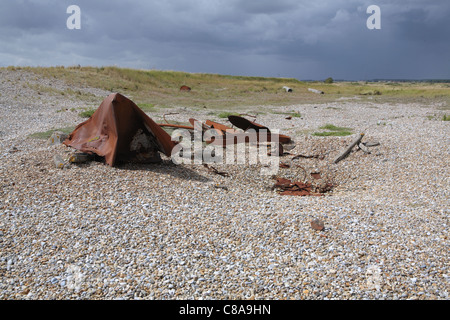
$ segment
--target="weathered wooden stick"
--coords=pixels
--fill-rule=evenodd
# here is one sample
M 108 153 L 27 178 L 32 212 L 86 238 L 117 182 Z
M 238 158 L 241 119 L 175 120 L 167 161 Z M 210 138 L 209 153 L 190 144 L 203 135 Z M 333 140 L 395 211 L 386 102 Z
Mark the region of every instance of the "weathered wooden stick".
M 343 153 L 334 160 L 334 162 L 335 164 L 342 160 L 350 153 L 354 146 L 358 145 L 362 139 L 364 135 L 364 133 L 361 133 Z

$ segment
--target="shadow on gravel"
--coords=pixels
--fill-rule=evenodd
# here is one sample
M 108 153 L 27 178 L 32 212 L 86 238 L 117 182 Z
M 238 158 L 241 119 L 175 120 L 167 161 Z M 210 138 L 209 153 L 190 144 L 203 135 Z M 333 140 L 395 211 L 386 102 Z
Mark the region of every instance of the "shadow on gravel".
M 207 182 L 212 181 L 211 179 L 200 174 L 194 170 L 182 165 L 178 165 L 174 164 L 171 160 L 162 160 L 162 162 L 158 163 L 141 164 L 137 163 L 124 163 L 116 165 L 116 168 L 126 170 L 149 171 L 160 174 L 167 174 L 176 178 L 178 178 L 192 181 Z

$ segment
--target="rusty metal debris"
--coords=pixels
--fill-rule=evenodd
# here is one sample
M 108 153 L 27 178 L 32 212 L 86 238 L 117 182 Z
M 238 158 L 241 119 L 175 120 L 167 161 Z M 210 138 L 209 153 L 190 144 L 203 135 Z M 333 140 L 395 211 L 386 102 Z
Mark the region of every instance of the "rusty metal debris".
M 173 112 L 169 113 L 163 114 L 163 118 L 166 123 L 169 124 L 169 123 L 165 117 L 168 115 L 175 115 L 179 113 L 176 112 Z
M 270 129 L 266 127 L 253 121 L 251 121 L 245 118 L 240 116 L 230 115 L 229 117 L 228 115 L 228 120 L 235 126 L 245 131 L 249 129 L 253 129 L 257 131 L 258 131 L 262 129 L 268 130 Z
M 180 91 L 191 91 L 191 88 L 189 86 L 183 85 L 180 87 Z
M 279 166 L 281 168 L 290 168 L 290 165 L 286 163 L 280 163 Z
M 251 138 L 247 132 L 250 128 L 256 130 L 256 142 L 268 142 L 277 141 L 280 143 L 276 148 L 279 155 L 283 155 L 283 144 L 294 144 L 291 138 L 285 135 L 271 133 L 269 128 L 249 120 L 240 116 L 229 116 L 228 118 L 231 123 L 240 129 L 242 129 L 244 132 L 239 131 L 224 124 L 209 120 L 202 122 L 192 118 L 188 119 L 192 126 L 188 126 L 171 124 L 158 124 L 161 126 L 182 128 L 194 130 L 195 122 L 201 123 L 202 131 L 214 129 L 216 134 L 212 137 L 206 139 L 206 143 L 217 145 L 226 146 L 231 143 L 234 144 L 242 142 L 250 142 Z
M 240 116 L 230 115 L 229 117 L 228 115 L 228 120 L 235 126 L 245 131 L 250 130 L 248 129 L 253 129 L 258 132 L 258 131 L 263 130 L 267 130 L 269 142 L 272 136 L 277 137 L 279 142 L 283 144 L 289 143 L 293 140 L 288 136 L 280 134 L 275 134 L 271 133 L 269 128 L 253 121 L 251 121 L 245 118 Z
M 180 128 L 194 130 L 197 119 L 188 119 L 191 125 L 172 124 L 167 121 L 166 116 L 174 113 L 164 114 L 163 118 L 166 123 L 156 123 L 139 108 L 133 101 L 117 92 L 106 97 L 99 107 L 89 119 L 79 124 L 75 129 L 62 143 L 66 145 L 87 154 L 103 157 L 108 165 L 113 166 L 118 162 L 137 162 L 144 163 L 161 161 L 160 152 L 170 157 L 172 149 L 177 144 L 162 127 Z M 273 133 L 265 126 L 249 120 L 241 116 L 229 116 L 228 120 L 240 130 L 235 129 L 227 125 L 209 120 L 200 123 L 202 132 L 213 129 L 216 133 L 210 137 L 205 137 L 205 143 L 224 146 L 232 144 L 252 142 L 263 143 L 277 141 L 276 152 L 280 155 L 284 154 L 283 143 L 288 149 L 293 143 L 292 139 L 285 135 Z M 256 141 L 252 141 L 252 136 L 249 131 L 251 128 L 256 132 Z
M 331 184 L 326 184 L 323 187 L 317 188 L 308 182 L 294 181 L 288 179 L 277 177 L 275 185 L 274 183 L 274 188 L 279 190 L 281 195 L 306 196 L 323 196 L 326 192 L 331 190 L 332 186 Z
M 208 165 L 209 164 L 203 164 L 204 167 L 208 169 L 208 171 L 225 177 L 227 177 L 230 175 L 226 172 L 224 172 L 220 171 L 213 167 Z
M 309 183 L 304 183 L 299 181 L 295 182 L 292 181 L 284 178 L 277 178 L 276 182 L 274 186 L 276 188 L 281 190 L 280 194 L 283 195 L 309 196 L 312 195 L 318 196 L 323 194 L 317 194 L 312 191 L 312 185 Z
M 172 141 L 170 135 L 166 132 L 140 109 L 133 101 L 118 93 L 114 93 L 105 98 L 99 107 L 89 119 L 79 124 L 63 143 L 67 146 L 72 147 L 85 153 L 94 154 L 103 157 L 108 165 L 113 166 L 118 162 L 124 161 L 143 162 L 153 162 L 160 161 L 159 152 L 169 156 L 176 143 Z
M 310 173 L 310 174 L 313 178 L 317 180 L 322 178 L 320 172 L 312 172 L 314 173 Z

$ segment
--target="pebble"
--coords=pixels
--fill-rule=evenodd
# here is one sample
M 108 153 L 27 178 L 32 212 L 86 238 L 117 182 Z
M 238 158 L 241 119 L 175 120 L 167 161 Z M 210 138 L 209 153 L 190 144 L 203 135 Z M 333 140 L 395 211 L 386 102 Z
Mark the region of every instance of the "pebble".
M 0 69 L 0 130 L 2 134 L 0 142 L 0 299 L 351 299 L 431 299 L 448 300 L 449 248 L 449 198 L 450 127 L 448 122 L 427 119 L 427 115 L 441 112 L 442 104 L 391 104 L 345 100 L 325 104 L 276 107 L 278 112 L 299 111 L 304 120 L 293 118 L 288 122 L 297 126 L 286 130 L 286 119 L 268 114 L 259 116 L 257 121 L 293 137 L 297 143 L 291 154 L 326 154 L 325 159 L 299 159 L 290 161 L 305 168 L 318 169 L 322 176 L 337 183 L 332 192 L 321 197 L 281 196 L 271 189 L 275 179 L 260 174 L 260 167 L 253 165 L 217 165 L 217 170 L 228 172 L 229 178 L 214 174 L 200 165 L 174 165 L 166 157 L 161 164 L 143 165 L 127 164 L 112 168 L 97 162 L 69 166 L 63 170 L 55 168 L 52 155 L 68 153 L 63 145 L 47 146 L 44 141 L 23 138 L 29 134 L 83 122 L 74 112 L 56 112 L 64 108 L 78 107 L 83 102 L 43 92 L 37 100 L 31 86 L 21 85 L 27 82 L 61 88 L 67 86 L 58 80 L 39 79 L 29 72 Z M 295 130 L 314 130 L 328 123 L 354 128 L 354 132 L 365 131 L 365 139 L 381 142 L 369 155 L 355 151 L 337 165 L 331 162 L 353 137 L 316 137 L 305 135 Z M 203 110 L 175 109 L 174 121 L 184 121 L 190 117 L 220 121 Z M 303 177 L 304 173 L 292 166 L 280 169 L 277 174 L 287 179 Z M 326 222 L 326 232 L 311 232 L 311 216 Z M 93 91 L 100 103 L 108 93 L 87 88 L 73 88 Z M 379 118 L 390 125 L 376 125 Z M 18 150 L 10 153 L 12 145 Z
M 311 227 L 316 230 L 320 231 L 324 230 L 324 222 L 322 220 L 316 219 L 311 221 Z

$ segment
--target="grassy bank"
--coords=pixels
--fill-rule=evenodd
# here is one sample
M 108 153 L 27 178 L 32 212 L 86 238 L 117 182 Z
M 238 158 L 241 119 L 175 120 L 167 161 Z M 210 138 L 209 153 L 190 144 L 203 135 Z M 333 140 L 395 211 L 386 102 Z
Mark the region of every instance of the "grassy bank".
M 363 101 L 368 100 L 376 102 L 416 102 L 427 103 L 437 101 L 444 101 L 448 109 L 450 105 L 450 83 L 414 82 L 342 82 L 326 83 L 322 81 L 312 82 L 303 82 L 296 79 L 235 76 L 225 75 L 152 70 L 140 70 L 112 67 L 8 67 L 8 69 L 20 69 L 32 72 L 38 77 L 56 78 L 64 80 L 67 84 L 80 87 L 92 87 L 114 92 L 119 92 L 129 97 L 140 106 L 152 108 L 161 108 L 177 106 L 181 106 L 193 108 L 226 109 L 232 112 L 234 108 L 246 106 L 271 105 L 279 106 L 306 103 L 323 103 L 345 98 L 356 98 Z M 179 91 L 181 85 L 186 85 L 192 88 L 190 92 Z M 308 87 L 323 91 L 326 94 L 318 94 L 308 91 Z M 292 88 L 294 92 L 285 92 L 283 85 Z

